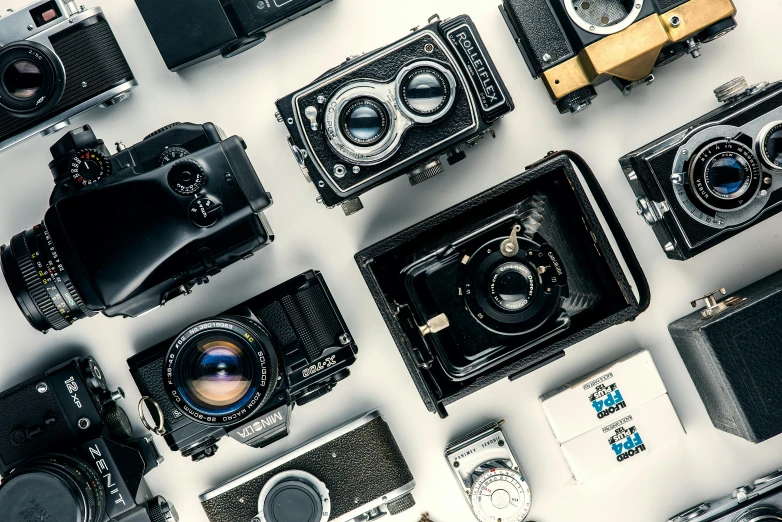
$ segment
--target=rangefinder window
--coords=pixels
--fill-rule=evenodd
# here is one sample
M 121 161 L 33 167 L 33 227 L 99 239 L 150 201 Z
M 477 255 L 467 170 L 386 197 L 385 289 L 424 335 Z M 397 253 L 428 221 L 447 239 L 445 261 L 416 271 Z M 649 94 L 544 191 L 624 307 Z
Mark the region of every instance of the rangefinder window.
M 60 17 L 62 15 L 55 1 L 51 1 L 35 8 L 30 11 L 30 13 L 37 27 L 40 27 Z

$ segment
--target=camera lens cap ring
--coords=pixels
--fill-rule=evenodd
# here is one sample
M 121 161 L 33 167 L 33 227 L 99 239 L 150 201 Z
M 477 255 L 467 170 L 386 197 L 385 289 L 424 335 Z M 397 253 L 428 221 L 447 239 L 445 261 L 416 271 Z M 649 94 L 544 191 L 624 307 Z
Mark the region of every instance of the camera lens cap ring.
M 314 476 L 306 472 L 298 470 L 291 470 L 277 475 L 267 482 L 259 496 L 259 519 L 263 522 L 326 522 L 330 516 L 330 506 L 329 491 L 323 482 Z

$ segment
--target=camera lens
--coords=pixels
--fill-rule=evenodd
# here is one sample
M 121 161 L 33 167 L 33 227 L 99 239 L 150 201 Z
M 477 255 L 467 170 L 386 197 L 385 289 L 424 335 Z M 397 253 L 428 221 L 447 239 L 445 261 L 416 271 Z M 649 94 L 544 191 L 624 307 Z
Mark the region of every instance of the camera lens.
M 762 143 L 761 150 L 763 158 L 768 165 L 772 168 L 778 169 L 782 168 L 782 123 L 778 123 L 767 130 L 761 140 Z
M 364 97 L 353 101 L 344 109 L 341 121 L 344 132 L 349 141 L 356 145 L 369 146 L 378 142 L 386 135 L 389 128 L 389 115 L 381 103 L 371 98 Z
M 761 174 L 758 162 L 751 149 L 741 142 L 734 140 L 719 140 L 707 144 L 695 155 L 688 168 L 690 173 L 689 188 L 697 197 L 700 202 L 713 210 L 722 211 L 738 210 L 751 202 L 761 185 Z
M 82 300 L 62 262 L 60 256 L 43 224 L 13 236 L 9 246 L 3 246 L 0 252 L 0 264 L 7 283 L 20 309 L 32 326 L 41 331 L 64 329 L 77 320 L 95 315 L 93 311 L 87 309 Z
M 736 157 L 723 157 L 717 159 L 709 166 L 707 176 L 709 189 L 718 196 L 729 197 L 745 192 L 748 184 L 748 175 L 749 169 L 745 161 Z
M 164 384 L 175 403 L 183 412 L 198 421 L 217 424 L 236 420 L 265 403 L 276 383 L 278 369 L 275 351 L 268 334 L 261 325 L 247 318 L 231 317 L 208 320 L 193 325 L 178 336 L 166 359 Z
M 40 91 L 43 86 L 43 75 L 40 68 L 35 64 L 27 60 L 18 60 L 8 65 L 3 72 L 2 76 L 2 80 L 6 90 L 13 97 L 20 100 L 26 100 L 34 96 Z
M 411 71 L 405 75 L 400 84 L 400 91 L 401 99 L 409 110 L 418 115 L 429 115 L 438 112 L 444 108 L 452 95 L 450 86 L 440 71 L 429 67 L 422 67 Z
M 511 312 L 521 311 L 527 308 L 535 294 L 537 286 L 534 274 L 526 265 L 516 262 L 510 262 L 499 265 L 492 273 L 489 280 L 489 294 L 495 304 L 503 310 Z

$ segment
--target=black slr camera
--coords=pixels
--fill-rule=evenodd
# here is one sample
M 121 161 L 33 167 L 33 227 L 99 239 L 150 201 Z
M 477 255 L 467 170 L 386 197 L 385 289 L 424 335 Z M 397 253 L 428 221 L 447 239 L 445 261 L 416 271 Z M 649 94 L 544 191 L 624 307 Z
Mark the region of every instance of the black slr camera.
M 101 312 L 107 316 L 136 317 L 180 295 L 189 294 L 194 285 L 208 283 L 208 278 L 235 262 L 248 257 L 274 239 L 261 212 L 271 205 L 271 196 L 265 192 L 247 156 L 243 140 L 235 136 L 226 139 L 222 131 L 211 123 L 200 125 L 185 123 L 166 126 L 128 149 L 119 142 L 113 157 L 88 126 L 69 133 L 50 148 L 54 159 L 49 165 L 56 184 L 43 223 L 14 236 L 8 246 L 0 247 L 0 259 L 6 280 L 24 316 L 37 330 L 62 329 L 77 320 Z
M 390 429 L 378 411 L 371 411 L 338 427 L 300 446 L 281 456 L 211 489 L 199 496 L 210 522 L 260 521 L 267 522 L 342 522 L 372 521 L 388 514 L 397 515 L 416 505 L 412 493 L 416 483 Z
M 71 0 L 40 0 L 16 12 L 11 11 L 0 20 L 0 151 L 38 133 L 47 135 L 57 131 L 69 124 L 68 119 L 96 106 L 110 106 L 126 99 L 137 82 L 100 8 L 84 9 Z
M 310 85 L 277 101 L 277 119 L 285 123 L 290 134 L 289 143 L 306 179 L 315 183 L 320 194 L 318 201 L 330 208 L 340 204 L 347 215 L 363 208 L 358 196 L 376 186 L 406 173 L 411 183 L 416 184 L 441 173 L 444 169 L 439 159 L 445 153 L 451 165 L 465 158 L 464 146 L 472 145 L 488 133 L 493 135 L 492 124 L 515 107 L 471 19 L 465 15 L 442 21 L 435 14 L 428 24 L 395 43 L 367 54 L 348 59 L 345 63 L 327 72 Z
M 705 502 L 686 510 L 671 518 L 666 522 L 774 522 L 782 520 L 782 492 L 780 488 L 782 484 L 782 468 L 756 480 L 752 483 L 741 486 L 735 489 L 730 496 L 717 501 Z
M 578 113 L 590 106 L 597 93 L 594 87 L 610 79 L 626 96 L 637 86 L 652 83 L 655 78 L 652 72 L 654 68 L 668 64 L 687 54 L 698 59 L 703 44 L 713 41 L 735 29 L 736 8 L 731 0 L 504 0 L 500 9 L 534 78 L 541 78 L 560 113 Z
M 215 317 L 205 319 L 189 326 L 176 336 L 146 350 L 128 360 L 131 372 L 158 427 L 152 429 L 164 437 L 171 449 L 197 460 L 212 456 L 218 450 L 216 442 L 225 435 L 253 447 L 264 447 L 288 435 L 291 411 L 294 405 L 302 406 L 330 392 L 338 382 L 349 376 L 349 368 L 356 360 L 357 348 L 320 272 L 308 271 Z
M 722 107 L 621 158 L 619 162 L 637 198 L 638 212 L 653 229 L 658 240 L 669 258 L 679 260 L 689 259 L 751 226 L 778 213 L 782 208 L 782 106 L 782 82 L 749 86 L 744 78 L 738 78 L 714 90 L 718 100 L 725 103 Z
M 556 155 L 524 174 L 415 225 L 358 253 L 356 260 L 428 408 L 444 417 L 446 405 L 506 376 L 515 379 L 564 355 L 563 349 L 607 327 L 634 318 L 649 306 L 649 291 L 644 275 L 594 176 L 583 161 L 572 153 Z M 587 182 L 639 289 L 640 297 L 636 298 L 577 173 Z
M 332 0 L 136 0 L 137 5 L 151 34 L 168 68 L 172 71 L 180 70 L 218 55 L 229 59 L 265 41 L 267 32 L 320 7 Z
M 123 395 L 122 390 L 110 391 L 99 366 L 92 357 L 71 360 L 0 394 L 0 415 L 4 419 L 0 428 L 0 472 L 3 478 L 0 487 L 0 519 L 6 522 L 58 521 L 65 522 L 173 522 L 179 519 L 175 510 L 162 496 L 152 496 L 143 478 L 163 460 L 150 436 L 131 438 L 132 430 L 128 417 L 116 403 Z

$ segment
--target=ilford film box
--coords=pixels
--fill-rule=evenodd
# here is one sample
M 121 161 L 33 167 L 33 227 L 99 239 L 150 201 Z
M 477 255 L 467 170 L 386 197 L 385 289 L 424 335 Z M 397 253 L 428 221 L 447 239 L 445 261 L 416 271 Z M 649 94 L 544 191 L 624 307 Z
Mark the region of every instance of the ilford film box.
M 636 460 L 656 449 L 684 436 L 685 432 L 667 394 L 631 410 L 626 410 L 618 417 L 562 444 L 561 447 L 574 477 L 578 483 L 584 483 L 595 477 L 622 467 L 628 462 Z
M 544 412 L 558 442 L 563 443 L 596 427 L 654 399 L 668 393 L 648 350 L 639 350 L 628 355 L 546 394 L 540 398 Z

